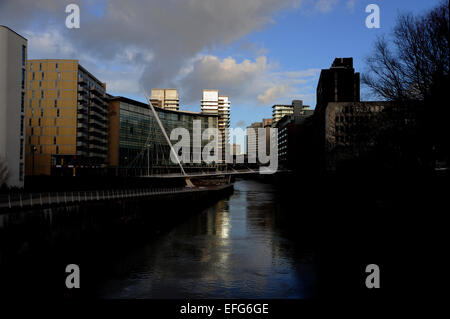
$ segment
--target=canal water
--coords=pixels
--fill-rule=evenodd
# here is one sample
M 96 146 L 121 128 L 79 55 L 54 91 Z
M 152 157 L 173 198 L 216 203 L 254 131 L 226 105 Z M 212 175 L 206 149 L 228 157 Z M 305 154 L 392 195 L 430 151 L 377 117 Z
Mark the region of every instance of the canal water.
M 194 215 L 168 232 L 131 252 L 109 267 L 111 273 L 98 289 L 98 296 L 104 298 L 308 298 L 313 297 L 316 283 L 316 271 L 313 254 L 300 248 L 303 244 L 297 242 L 291 234 L 285 232 L 283 224 L 278 217 L 286 213 L 279 204 L 280 194 L 272 185 L 250 180 L 239 180 L 234 183 L 235 189 L 233 195 L 220 201 L 202 212 Z

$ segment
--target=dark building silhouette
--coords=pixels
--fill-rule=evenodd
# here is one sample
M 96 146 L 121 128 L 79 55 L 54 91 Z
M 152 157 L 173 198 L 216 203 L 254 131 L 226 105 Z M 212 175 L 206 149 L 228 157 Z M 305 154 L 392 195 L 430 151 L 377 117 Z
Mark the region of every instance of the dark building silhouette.
M 353 58 L 336 58 L 329 69 L 322 69 L 318 83 L 316 94 L 317 94 L 317 102 L 314 114 L 314 131 L 313 135 L 315 140 L 315 148 L 313 151 L 318 157 L 316 164 L 319 170 L 325 169 L 325 153 L 326 149 L 325 126 L 326 121 L 325 118 L 327 106 L 330 102 L 360 102 L 360 74 L 356 72 L 353 66 Z
M 322 70 L 320 76 L 317 88 L 317 101 L 316 112 L 324 115 L 326 107 L 329 102 L 360 102 L 360 74 L 356 72 L 353 66 L 353 58 L 335 58 L 331 68 Z

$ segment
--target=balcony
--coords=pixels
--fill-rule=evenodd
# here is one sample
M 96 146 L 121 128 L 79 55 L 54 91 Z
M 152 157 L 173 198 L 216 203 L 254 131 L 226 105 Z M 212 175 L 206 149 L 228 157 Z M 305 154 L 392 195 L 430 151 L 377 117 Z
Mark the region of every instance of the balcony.
M 101 136 L 106 137 L 108 133 L 107 132 L 106 130 L 102 130 L 95 127 L 90 127 L 89 129 L 89 133 L 97 135 L 97 136 Z
M 89 122 L 89 124 L 93 127 L 101 129 L 107 129 L 106 121 L 105 123 L 104 123 L 95 119 L 90 119 Z
M 106 123 L 107 119 L 108 118 L 104 115 L 91 110 L 89 113 L 91 119 L 95 119 L 101 122 L 102 122 Z
M 90 92 L 98 96 L 99 97 L 103 97 L 105 92 L 104 91 L 99 89 L 95 86 L 90 86 L 90 89 L 89 87 Z
M 79 122 L 86 122 L 88 119 L 87 115 L 83 114 L 79 113 L 81 114 L 77 114 L 77 118 Z
M 83 130 L 88 129 L 88 126 L 87 121 L 82 121 L 78 120 L 77 125 L 77 129 Z
M 89 142 L 94 144 L 98 146 L 105 147 L 106 147 L 107 142 L 106 137 L 99 137 L 92 135 L 90 136 L 89 137 Z
M 90 106 L 90 112 L 93 112 L 100 115 L 104 116 L 106 118 L 108 113 L 106 109 L 103 107 L 97 104 L 91 103 Z

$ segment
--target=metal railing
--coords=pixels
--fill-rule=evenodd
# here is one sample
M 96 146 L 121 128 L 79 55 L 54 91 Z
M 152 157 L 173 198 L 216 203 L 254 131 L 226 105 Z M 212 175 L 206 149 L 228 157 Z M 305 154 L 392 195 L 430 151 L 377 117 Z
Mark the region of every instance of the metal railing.
M 49 192 L 43 193 L 17 193 L 0 195 L 0 209 L 9 209 L 16 208 L 55 205 L 72 204 L 86 202 L 112 200 L 116 199 L 135 198 L 152 196 L 166 194 L 172 194 L 191 191 L 193 190 L 183 187 L 169 187 L 165 188 L 155 188 L 133 189 L 102 190 L 90 191 Z

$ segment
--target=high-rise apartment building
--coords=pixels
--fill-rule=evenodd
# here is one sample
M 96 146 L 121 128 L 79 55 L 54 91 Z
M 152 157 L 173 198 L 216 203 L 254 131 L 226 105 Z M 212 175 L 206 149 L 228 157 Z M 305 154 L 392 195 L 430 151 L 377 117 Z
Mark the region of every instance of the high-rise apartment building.
M 107 163 L 108 129 L 108 97 L 106 93 L 106 84 L 101 82 L 78 63 L 78 60 L 43 59 L 43 60 L 28 60 L 27 105 L 26 175 L 68 175 L 73 176 L 97 169 L 105 168 Z
M 259 128 L 263 128 L 263 123 L 261 122 L 255 122 L 248 126 L 246 130 L 246 150 L 249 160 L 249 162 L 254 162 L 255 160 L 258 156 L 258 148 L 259 132 Z
M 27 41 L 26 39 L 10 29 L 4 26 L 0 26 L 0 184 L 5 184 L 9 187 L 24 188 L 25 138 L 25 115 L 26 81 Z
M 228 97 L 219 95 L 218 90 L 203 90 L 203 95 L 201 103 L 201 109 L 202 113 L 207 114 L 215 114 L 219 115 L 218 128 L 221 135 L 221 142 L 218 147 L 219 151 L 219 154 L 222 154 L 222 161 L 225 157 L 225 149 L 229 142 L 229 135 L 228 130 L 230 126 L 230 115 L 231 103 Z
M 152 89 L 151 92 L 151 101 L 153 106 L 156 106 L 165 109 L 171 110 L 175 110 L 175 111 L 179 109 L 179 97 L 178 93 L 176 89 Z
M 296 114 L 300 114 L 306 110 L 308 110 L 309 106 L 302 104 L 304 103 L 300 100 L 294 100 L 293 99 L 292 104 L 288 105 L 277 104 L 272 106 L 273 110 L 273 116 L 272 120 L 274 125 L 285 116 L 288 115 L 288 116 Z
M 246 142 L 246 146 L 247 154 L 251 157 L 256 155 L 258 157 L 260 138 L 264 138 L 266 147 L 266 154 L 270 154 L 270 140 L 272 132 L 271 131 L 272 123 L 273 123 L 272 119 L 263 119 L 262 122 L 256 122 L 251 124 L 246 130 L 246 136 L 247 134 Z M 264 128 L 264 132 L 265 136 L 260 136 L 260 128 Z

